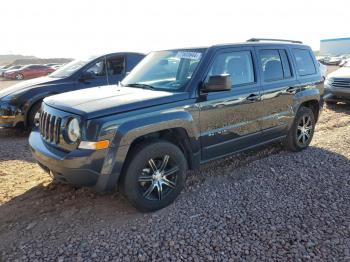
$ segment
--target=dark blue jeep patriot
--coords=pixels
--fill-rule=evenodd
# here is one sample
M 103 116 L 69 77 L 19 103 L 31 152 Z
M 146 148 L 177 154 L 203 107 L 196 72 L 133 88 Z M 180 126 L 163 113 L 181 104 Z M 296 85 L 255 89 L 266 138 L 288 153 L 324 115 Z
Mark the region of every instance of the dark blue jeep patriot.
M 152 52 L 141 61 L 119 85 L 106 86 L 56 95 L 44 99 L 38 129 L 32 132 L 29 139 L 32 152 L 41 167 L 55 179 L 67 183 L 93 187 L 99 191 L 114 190 L 118 185 L 132 205 L 142 211 L 150 211 L 162 208 L 172 203 L 184 187 L 187 169 L 196 169 L 202 163 L 280 140 L 292 151 L 302 150 L 310 144 L 322 104 L 323 85 L 317 62 L 310 48 L 296 41 L 265 39 L 251 39 L 243 43 L 217 45 L 205 48 L 190 48 Z

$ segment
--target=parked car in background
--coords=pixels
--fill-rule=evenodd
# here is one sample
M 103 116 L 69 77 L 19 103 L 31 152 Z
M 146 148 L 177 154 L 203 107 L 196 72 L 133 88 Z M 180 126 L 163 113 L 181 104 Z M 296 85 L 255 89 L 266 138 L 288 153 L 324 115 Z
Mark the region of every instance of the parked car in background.
M 350 58 L 344 58 L 339 64 L 340 67 L 342 67 L 346 65 L 348 65 L 349 61 L 350 63 Z
M 0 91 L 0 127 L 14 127 L 20 125 L 29 128 L 34 127 L 38 122 L 41 103 L 44 98 L 51 95 L 81 89 L 107 85 L 116 84 L 123 79 L 128 72 L 144 57 L 144 54 L 136 53 L 113 53 L 100 56 L 94 56 L 82 59 L 75 60 L 63 66 L 50 75 L 22 82 Z
M 141 211 L 153 211 L 171 204 L 184 188 L 187 169 L 196 169 L 202 163 L 273 142 L 284 141 L 287 148 L 294 151 L 303 150 L 310 144 L 323 102 L 323 82 L 317 62 L 310 47 L 296 41 L 262 42 L 258 39 L 252 39 L 245 43 L 217 45 L 206 48 L 177 49 L 153 52 L 143 59 L 119 85 L 69 92 L 44 99 L 39 128 L 31 133 L 29 141 L 32 152 L 41 167 L 58 181 L 80 185 L 91 186 L 100 191 L 112 190 L 119 186 L 131 204 Z
M 319 64 L 321 74 L 324 80 L 327 76 L 327 66 L 318 61 L 318 66 Z
M 327 104 L 335 104 L 338 102 L 343 102 L 350 103 L 350 61 L 349 61 L 337 70 L 331 73 L 327 76 L 324 84 L 325 90 L 325 92 L 324 99 Z
M 43 65 L 27 65 L 17 69 L 13 69 L 5 71 L 4 76 L 7 79 L 12 79 L 19 80 L 35 78 L 48 75 L 56 70 L 51 67 Z
M 5 67 L 2 69 L 0 71 L 1 76 L 5 77 L 4 76 L 4 74 L 9 71 L 21 69 L 23 66 L 21 65 L 11 65 L 13 66 Z
M 323 59 L 323 64 L 328 65 L 339 65 L 341 63 L 342 59 L 341 57 L 336 56 L 334 57 L 327 57 Z

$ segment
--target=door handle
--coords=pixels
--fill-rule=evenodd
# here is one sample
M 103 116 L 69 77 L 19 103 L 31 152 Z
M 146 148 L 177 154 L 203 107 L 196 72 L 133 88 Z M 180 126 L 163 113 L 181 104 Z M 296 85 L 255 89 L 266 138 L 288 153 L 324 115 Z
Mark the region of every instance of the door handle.
M 250 94 L 247 98 L 246 96 L 246 100 L 253 102 L 259 100 L 259 96 L 255 94 Z
M 294 87 L 290 87 L 288 88 L 287 88 L 286 92 L 291 93 L 296 93 L 294 92 L 298 89 Z

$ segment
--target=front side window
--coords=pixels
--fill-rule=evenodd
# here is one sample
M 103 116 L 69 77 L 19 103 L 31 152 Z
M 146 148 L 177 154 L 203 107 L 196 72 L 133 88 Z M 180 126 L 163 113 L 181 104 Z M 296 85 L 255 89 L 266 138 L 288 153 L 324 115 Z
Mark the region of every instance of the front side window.
M 309 51 L 305 49 L 293 49 L 293 52 L 296 62 L 297 69 L 300 76 L 302 76 L 311 75 L 316 73 L 316 69 L 314 64 L 313 59 Z
M 219 54 L 215 59 L 212 65 L 208 75 L 207 80 L 210 76 L 217 75 L 221 75 L 226 74 L 230 75 L 231 81 L 233 86 L 238 85 L 252 83 L 254 82 L 254 72 L 252 58 L 250 51 L 238 51 L 234 52 L 231 52 Z
M 95 76 L 102 76 L 107 75 L 104 73 L 106 73 L 104 64 L 104 60 L 101 60 L 95 63 L 86 70 L 86 72 L 88 72 L 94 75 Z
M 174 90 L 174 91 L 183 89 L 190 80 L 194 72 L 202 58 L 203 53 L 202 49 L 184 50 L 176 50 L 152 52 L 143 59 L 122 82 L 122 86 L 135 86 L 148 85 L 155 89 L 164 90 Z

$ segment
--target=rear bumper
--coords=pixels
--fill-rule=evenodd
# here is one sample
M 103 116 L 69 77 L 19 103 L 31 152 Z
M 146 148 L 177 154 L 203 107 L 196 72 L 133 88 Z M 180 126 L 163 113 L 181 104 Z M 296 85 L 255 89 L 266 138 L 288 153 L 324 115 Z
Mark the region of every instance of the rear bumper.
M 94 187 L 97 183 L 100 177 L 100 171 L 103 165 L 104 159 L 106 152 L 105 150 L 96 151 L 90 150 L 75 150 L 71 152 L 65 152 L 48 145 L 42 140 L 39 131 L 33 131 L 30 135 L 29 140 L 30 148 L 34 157 L 40 166 L 48 173 L 56 179 L 62 182 L 76 185 Z M 105 188 L 94 188 L 99 191 L 105 191 Z

